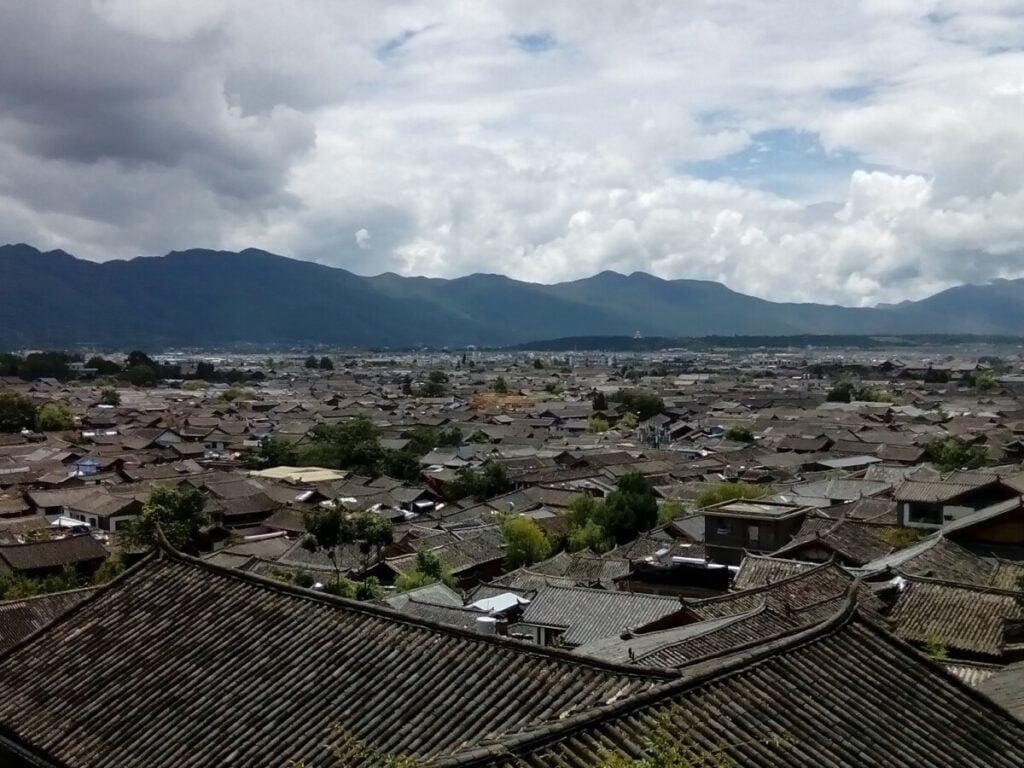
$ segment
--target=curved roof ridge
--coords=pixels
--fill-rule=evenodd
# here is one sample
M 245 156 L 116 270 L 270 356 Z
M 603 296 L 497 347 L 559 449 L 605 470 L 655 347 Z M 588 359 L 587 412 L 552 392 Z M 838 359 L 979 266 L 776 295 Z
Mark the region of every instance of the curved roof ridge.
M 676 676 L 671 670 L 661 670 L 620 665 L 574 656 L 564 651 L 523 643 L 517 640 L 495 636 L 482 635 L 471 631 L 398 612 L 391 608 L 298 587 L 245 571 L 224 567 L 178 551 L 172 548 L 162 533 L 158 531 L 159 556 L 153 563 L 163 558 L 209 572 L 222 577 L 244 582 L 266 589 L 318 603 L 345 609 L 391 622 L 418 627 L 445 635 L 458 637 L 505 648 L 525 654 L 555 659 L 568 663 L 636 677 L 659 677 L 664 679 Z
M 690 667 L 683 668 L 679 679 L 668 681 L 626 699 L 596 707 L 556 722 L 548 722 L 534 729 L 520 732 L 491 743 L 482 745 L 429 763 L 429 768 L 465 768 L 480 764 L 518 748 L 535 748 L 597 723 L 622 715 L 721 677 L 730 675 L 764 660 L 779 651 L 792 650 L 832 633 L 847 624 L 858 615 L 855 591 L 847 591 L 846 599 L 840 609 L 832 616 L 819 623 L 791 634 L 764 641 L 749 649 L 731 650 L 720 656 L 711 656 Z
M 815 564 L 801 572 L 763 585 L 698 600 L 683 604 L 689 607 L 706 605 L 727 601 L 741 595 L 747 595 L 761 592 L 804 579 L 819 572 L 834 569 L 846 576 L 852 581 L 856 578 L 834 561 L 834 557 L 822 563 Z

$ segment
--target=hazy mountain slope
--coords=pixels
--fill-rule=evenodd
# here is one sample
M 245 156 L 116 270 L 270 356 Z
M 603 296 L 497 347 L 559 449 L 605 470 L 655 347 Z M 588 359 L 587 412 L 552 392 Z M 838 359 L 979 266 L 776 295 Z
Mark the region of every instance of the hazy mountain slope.
M 716 282 L 690 280 L 662 280 L 640 272 L 628 276 L 607 272 L 586 279 L 552 285 L 524 283 L 497 275 L 478 274 L 452 280 L 402 277 L 390 274 L 366 278 L 345 270 L 289 259 L 251 248 L 240 253 L 200 250 L 176 252 L 160 257 L 98 263 L 80 260 L 60 251 L 44 253 L 25 245 L 0 247 L 0 348 L 91 343 L 117 346 L 220 345 L 243 343 L 297 344 L 320 343 L 351 346 L 502 345 L 556 337 L 641 334 L 666 336 L 903 333 L 977 333 L 1024 334 L 1024 281 L 996 281 L 990 285 L 956 287 L 921 301 L 874 309 L 856 309 L 815 304 L 776 303 L 740 294 Z

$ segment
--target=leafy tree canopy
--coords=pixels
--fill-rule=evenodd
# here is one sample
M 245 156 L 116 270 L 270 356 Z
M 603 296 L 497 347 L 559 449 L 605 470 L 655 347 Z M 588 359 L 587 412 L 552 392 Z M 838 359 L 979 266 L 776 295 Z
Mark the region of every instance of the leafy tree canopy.
M 129 545 L 151 547 L 156 545 L 158 540 L 157 531 L 161 531 L 170 545 L 175 549 L 193 553 L 198 550 L 202 528 L 209 521 L 205 510 L 207 498 L 203 492 L 192 487 L 180 488 L 162 485 L 152 489 L 138 517 L 126 526 L 123 536 Z
M 30 399 L 22 394 L 7 390 L 8 391 L 0 391 L 0 432 L 19 432 L 26 427 L 30 429 L 35 425 L 36 408 Z

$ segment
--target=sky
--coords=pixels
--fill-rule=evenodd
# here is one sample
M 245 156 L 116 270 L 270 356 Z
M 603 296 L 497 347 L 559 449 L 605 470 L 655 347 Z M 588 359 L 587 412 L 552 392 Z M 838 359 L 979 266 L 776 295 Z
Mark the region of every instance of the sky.
M 920 298 L 956 284 L 1024 275 L 1024 4 L 1019 0 L 571 0 L 435 1 L 318 0 L 63 0 L 6 3 L 0 28 L 0 242 L 23 242 L 100 261 L 199 247 L 234 250 L 253 247 L 368 274 L 389 272 L 445 277 L 488 271 L 546 284 L 609 270 L 721 281 L 736 290 L 769 299 L 864 305 Z

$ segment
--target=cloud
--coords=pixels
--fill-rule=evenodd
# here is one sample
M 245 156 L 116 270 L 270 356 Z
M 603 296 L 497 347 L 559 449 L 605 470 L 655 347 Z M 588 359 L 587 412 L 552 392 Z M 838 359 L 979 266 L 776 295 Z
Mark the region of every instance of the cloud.
M 491 271 L 548 283 L 606 270 L 647 270 L 664 277 L 713 279 L 766 298 L 864 304 L 916 297 L 958 283 L 1024 275 L 1024 31 L 1012 4 L 992 0 L 700 3 L 596 6 L 583 0 L 549 3 L 355 2 L 68 0 L 58 15 L 32 2 L 12 5 L 0 30 L 0 240 L 32 242 L 100 260 L 199 246 L 237 248 L 253 246 L 371 274 L 386 271 L 444 276 Z

